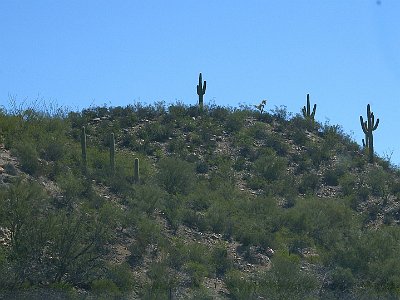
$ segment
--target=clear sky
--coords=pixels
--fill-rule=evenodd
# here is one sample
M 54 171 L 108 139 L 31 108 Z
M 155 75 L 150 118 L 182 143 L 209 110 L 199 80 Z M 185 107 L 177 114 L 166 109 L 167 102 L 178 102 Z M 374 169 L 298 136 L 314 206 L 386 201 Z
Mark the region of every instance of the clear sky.
M 188 0 L 111 0 L 0 0 L 0 104 L 7 107 L 10 96 L 20 101 L 33 101 L 38 98 L 75 109 L 81 109 L 93 105 L 124 106 L 137 101 L 152 103 L 160 100 L 170 103 L 178 100 L 193 105 L 197 100 L 196 87 L 199 71 L 207 82 L 205 102 L 212 101 L 220 105 L 257 104 L 266 98 L 268 109 L 283 105 L 296 114 L 306 102 L 306 94 L 310 92 L 311 102 L 318 104 L 316 118 L 323 123 L 327 120 L 332 124 L 338 124 L 359 143 L 363 137 L 358 117 L 366 114 L 366 106 L 369 102 L 375 115 L 381 122 L 374 136 L 376 150 L 381 156 L 393 154 L 392 162 L 400 164 L 400 141 L 398 137 L 400 105 L 400 0 L 249 0 L 245 1 L 209 0 L 196 1 Z

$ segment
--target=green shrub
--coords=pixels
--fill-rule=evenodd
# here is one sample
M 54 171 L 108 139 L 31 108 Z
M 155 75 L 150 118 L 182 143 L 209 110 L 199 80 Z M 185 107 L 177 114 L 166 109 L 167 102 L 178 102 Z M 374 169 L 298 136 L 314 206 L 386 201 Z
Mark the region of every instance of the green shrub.
M 193 286 L 198 287 L 203 283 L 204 277 L 208 275 L 208 271 L 207 267 L 202 264 L 195 262 L 190 261 L 185 265 L 185 269 L 187 273 L 188 273 L 190 277 L 191 283 Z
M 275 181 L 285 175 L 286 171 L 287 163 L 286 159 L 277 156 L 271 151 L 269 151 L 259 158 L 254 162 L 254 171 L 262 177 L 269 182 Z
M 285 141 L 279 136 L 275 134 L 268 134 L 264 142 L 266 147 L 269 147 L 276 151 L 277 154 L 281 156 L 285 156 L 288 152 L 289 147 Z
M 293 130 L 292 137 L 293 141 L 298 145 L 304 146 L 305 145 L 307 140 L 307 136 L 303 130 L 297 128 Z
M 225 282 L 228 289 L 231 297 L 236 300 L 247 299 L 254 299 L 256 295 L 255 291 L 256 289 L 256 284 L 247 278 L 246 274 L 243 273 L 237 270 L 232 270 L 226 273 Z
M 50 161 L 57 161 L 61 160 L 64 156 L 66 151 L 65 147 L 63 143 L 59 141 L 58 142 L 54 141 L 51 141 L 46 144 L 44 149 L 43 158 Z
M 225 128 L 230 132 L 237 132 L 244 126 L 244 122 L 246 117 L 246 114 L 243 112 L 239 111 L 235 111 L 228 115 L 226 122 L 226 126 Z
M 328 185 L 333 186 L 337 186 L 339 183 L 339 178 L 345 173 L 344 169 L 339 167 L 335 167 L 335 168 L 326 170 L 323 175 L 323 182 Z
M 141 299 L 170 299 L 177 284 L 176 278 L 166 264 L 162 262 L 153 262 L 149 267 L 147 275 L 151 281 L 145 286 Z
M 333 289 L 339 289 L 337 290 L 343 291 L 348 290 L 352 288 L 355 282 L 355 279 L 352 273 L 351 269 L 347 268 L 338 267 L 332 272 L 331 277 L 331 282 L 330 287 Z
M 383 170 L 379 168 L 374 168 L 369 171 L 367 175 L 366 182 L 369 186 L 373 195 L 382 197 L 386 195 L 388 191 L 387 183 L 389 182 L 389 174 Z
M 260 295 L 273 299 L 306 299 L 314 295 L 318 287 L 316 277 L 300 270 L 300 261 L 296 255 L 288 255 L 277 253 L 272 260 L 272 268 L 268 271 L 265 274 L 261 280 L 260 289 Z
M 330 154 L 331 149 L 324 145 L 319 145 L 309 144 L 311 145 L 307 145 L 307 152 L 308 152 L 312 162 L 315 167 L 319 167 L 320 166 L 322 162 L 329 160 L 331 157 L 331 152 Z
M 217 277 L 223 276 L 225 273 L 233 267 L 233 264 L 228 255 L 228 252 L 226 247 L 224 244 L 220 243 L 215 246 L 212 251 L 211 257 L 211 261 L 215 268 L 215 272 Z
M 21 141 L 15 145 L 15 149 L 16 155 L 17 155 L 21 165 L 21 169 L 31 175 L 33 175 L 37 173 L 40 167 L 38 159 L 38 153 L 35 146 L 33 142 L 28 140 L 26 141 Z
M 301 181 L 299 185 L 299 192 L 303 194 L 312 193 L 314 193 L 319 187 L 320 186 L 319 177 L 317 174 L 313 173 L 307 173 L 302 176 Z
M 132 265 L 136 265 L 141 262 L 146 250 L 149 245 L 154 245 L 161 244 L 162 242 L 161 228 L 156 222 L 145 217 L 143 217 L 136 221 L 136 230 L 135 241 L 128 247 L 131 253 L 129 259 L 129 263 Z
M 119 265 L 112 265 L 108 268 L 108 272 L 107 277 L 114 282 L 120 291 L 126 292 L 132 290 L 134 286 L 134 280 L 132 272 L 129 265 L 127 263 L 123 263 Z
M 169 194 L 188 194 L 196 180 L 194 168 L 191 164 L 177 158 L 171 158 L 165 158 L 160 160 L 158 164 L 159 168 L 158 180 Z
M 354 191 L 356 184 L 356 177 L 353 175 L 349 173 L 347 173 L 340 177 L 338 181 L 340 186 L 341 186 L 342 192 L 345 196 L 351 195 Z
M 92 282 L 91 287 L 91 291 L 96 294 L 100 297 L 104 299 L 106 299 L 110 297 L 114 297 L 122 295 L 121 294 L 121 292 L 118 287 L 112 280 L 106 279 L 97 279 Z

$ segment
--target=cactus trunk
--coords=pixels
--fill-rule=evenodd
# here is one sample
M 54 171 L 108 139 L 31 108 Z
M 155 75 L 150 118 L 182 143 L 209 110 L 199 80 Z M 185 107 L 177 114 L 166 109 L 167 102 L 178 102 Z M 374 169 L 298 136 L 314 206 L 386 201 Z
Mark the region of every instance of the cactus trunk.
M 307 94 L 307 102 L 306 106 L 303 107 L 302 111 L 304 118 L 312 120 L 314 120 L 317 105 L 315 104 L 314 104 L 312 112 L 311 113 L 311 108 L 310 103 L 309 94 Z
M 373 137 L 373 131 L 376 130 L 379 124 L 379 118 L 377 119 L 375 124 L 375 119 L 374 115 L 371 111 L 370 109 L 370 105 L 368 103 L 367 108 L 367 121 L 364 122 L 363 118 L 364 117 L 360 116 L 360 121 L 362 129 L 365 135 L 365 141 L 363 141 L 363 143 L 368 151 L 369 162 L 373 164 L 374 158 Z
M 199 77 L 199 84 L 197 86 L 197 93 L 199 97 L 199 106 L 202 111 L 203 107 L 203 102 L 204 96 L 206 89 L 206 81 L 204 81 L 204 85 L 203 86 L 202 75 L 200 72 Z
M 134 163 L 134 181 L 135 183 L 139 183 L 140 179 L 139 174 L 139 159 L 137 158 L 135 158 Z

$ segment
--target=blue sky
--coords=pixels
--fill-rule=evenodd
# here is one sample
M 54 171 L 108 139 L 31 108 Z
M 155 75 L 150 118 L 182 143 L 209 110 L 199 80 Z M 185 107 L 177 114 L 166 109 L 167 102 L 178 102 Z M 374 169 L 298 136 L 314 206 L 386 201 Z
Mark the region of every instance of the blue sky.
M 376 150 L 382 156 L 392 154 L 392 162 L 400 164 L 400 140 L 395 136 L 399 129 L 400 97 L 400 0 L 380 0 L 380 5 L 374 0 L 291 0 L 229 1 L 225 0 L 201 1 L 182 0 L 176 1 L 67 0 L 0 0 L 0 104 L 7 107 L 10 96 L 20 101 L 33 101 L 38 98 L 74 109 L 80 109 L 93 105 L 125 106 L 136 101 L 151 103 L 162 100 L 168 103 L 178 101 L 193 104 L 197 102 L 196 87 L 199 71 L 207 82 L 206 102 L 212 101 L 220 105 L 257 104 L 266 98 L 268 109 L 283 105 L 296 114 L 305 103 L 306 94 L 310 93 L 311 101 L 318 104 L 316 119 L 339 125 L 359 143 L 363 135 L 359 122 L 359 115 L 365 116 L 367 103 L 371 104 L 375 116 L 380 118 L 380 124 L 374 135 Z

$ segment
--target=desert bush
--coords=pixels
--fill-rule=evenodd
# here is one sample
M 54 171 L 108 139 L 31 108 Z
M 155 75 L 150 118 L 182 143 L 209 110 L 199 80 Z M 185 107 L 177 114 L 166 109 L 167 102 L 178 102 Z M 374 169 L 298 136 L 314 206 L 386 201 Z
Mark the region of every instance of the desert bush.
M 217 277 L 223 276 L 225 273 L 233 267 L 233 263 L 229 257 L 228 252 L 226 246 L 222 243 L 218 243 L 213 249 L 211 255 L 211 263 L 214 267 L 215 269 L 215 273 Z
M 388 187 L 387 184 L 390 180 L 389 175 L 388 173 L 379 168 L 374 168 L 370 170 L 369 171 L 367 175 L 366 182 L 371 189 L 371 191 L 374 196 L 378 196 L 382 197 L 386 195 L 388 191 Z
M 243 273 L 237 270 L 232 270 L 226 273 L 225 282 L 232 298 L 236 300 L 247 299 L 252 299 L 256 298 L 256 283 L 247 278 L 246 274 Z
M 314 295 L 318 286 L 316 277 L 309 273 L 303 272 L 300 269 L 300 261 L 296 255 L 287 255 L 279 252 L 272 260 L 272 268 L 265 273 L 260 283 L 259 294 L 270 299 L 305 299 Z
M 270 135 L 269 133 L 264 141 L 266 147 L 270 147 L 271 148 L 280 156 L 285 156 L 287 153 L 289 148 L 287 144 L 281 137 L 276 134 L 271 133 Z
M 355 279 L 352 273 L 351 269 L 347 268 L 338 267 L 333 270 L 333 271 L 331 275 L 331 279 L 330 288 L 335 289 L 337 289 L 341 291 L 345 291 L 351 289 L 355 282 Z
M 304 194 L 311 193 L 315 193 L 315 191 L 319 188 L 320 184 L 319 180 L 319 176 L 313 172 L 312 172 L 304 174 L 301 178 L 301 180 L 298 187 L 300 193 Z
M 141 295 L 140 295 L 142 299 L 171 299 L 174 290 L 177 284 L 176 278 L 164 262 L 153 262 L 150 266 L 147 275 L 151 281 L 143 288 Z
M 348 173 L 346 173 L 338 179 L 338 182 L 341 187 L 342 191 L 342 193 L 346 196 L 353 194 L 356 184 L 356 179 L 355 175 Z
M 44 147 L 42 157 L 47 160 L 52 161 L 57 161 L 61 160 L 64 156 L 66 151 L 64 144 L 60 141 L 58 141 L 52 140 L 54 141 L 49 141 Z
M 298 145 L 304 146 L 305 145 L 307 140 L 307 136 L 304 131 L 298 128 L 294 128 L 291 136 L 294 142 Z
M 118 287 L 112 280 L 108 279 L 95 279 L 91 284 L 91 291 L 95 294 L 102 299 L 107 299 L 118 297 L 122 295 L 121 291 Z
M 185 270 L 189 275 L 192 286 L 199 287 L 202 283 L 204 279 L 205 275 L 206 277 L 208 273 L 207 267 L 202 264 L 195 262 L 189 261 L 185 266 Z
M 120 291 L 125 293 L 128 291 L 132 290 L 134 287 L 135 282 L 133 276 L 132 271 L 128 263 L 121 263 L 123 264 L 115 265 L 109 265 L 107 268 L 107 272 L 106 277 L 110 279 L 117 286 Z
M 339 185 L 339 178 L 345 174 L 345 169 L 341 166 L 335 166 L 335 167 L 327 169 L 324 173 L 323 176 L 323 182 L 328 185 L 332 186 L 336 186 Z
M 161 142 L 165 142 L 171 134 L 171 128 L 169 128 L 160 124 L 160 123 L 157 122 L 155 123 L 146 124 L 138 133 L 138 137 L 145 140 Z
M 14 152 L 17 156 L 20 162 L 22 170 L 31 175 L 32 175 L 36 174 L 39 170 L 40 169 L 40 165 L 38 160 L 39 156 L 37 150 L 33 141 L 25 140 L 21 140 L 23 141 L 20 141 L 15 145 Z
M 157 175 L 158 180 L 168 193 L 173 194 L 188 194 L 196 180 L 194 171 L 194 167 L 189 163 L 177 158 L 169 157 L 160 160 L 158 164 L 159 170 L 158 177 Z
M 266 151 L 265 154 L 260 157 L 255 161 L 253 166 L 254 170 L 257 174 L 263 178 L 268 182 L 274 181 L 280 178 L 285 175 L 286 171 L 287 163 L 286 159 L 279 157 L 272 151 Z
M 307 152 L 312 162 L 315 167 L 319 167 L 322 163 L 330 159 L 331 155 L 330 151 L 331 149 L 324 145 L 320 145 L 309 143 L 306 146 Z
M 287 222 L 292 231 L 299 233 L 306 233 L 313 238 L 316 243 L 325 247 L 331 248 L 335 245 L 337 241 L 341 241 L 346 235 L 351 233 L 352 228 L 357 228 L 358 222 L 354 216 L 352 210 L 346 206 L 346 204 L 339 201 L 329 201 L 316 198 L 305 199 L 299 200 L 295 206 L 288 210 Z
M 246 114 L 243 112 L 239 111 L 235 111 L 228 115 L 226 122 L 225 128 L 230 132 L 237 132 L 244 126 L 244 122 L 246 117 Z
M 139 217 L 140 219 L 135 221 L 136 229 L 135 241 L 128 247 L 131 253 L 129 257 L 129 263 L 132 265 L 136 265 L 141 262 L 142 258 L 146 254 L 146 250 L 149 245 L 156 245 L 162 243 L 162 237 L 161 230 L 160 226 L 153 221 L 145 217 Z

